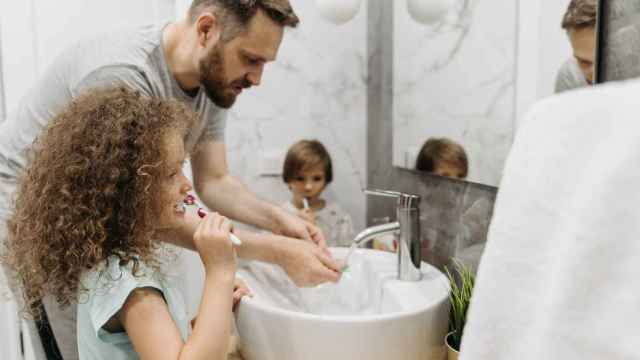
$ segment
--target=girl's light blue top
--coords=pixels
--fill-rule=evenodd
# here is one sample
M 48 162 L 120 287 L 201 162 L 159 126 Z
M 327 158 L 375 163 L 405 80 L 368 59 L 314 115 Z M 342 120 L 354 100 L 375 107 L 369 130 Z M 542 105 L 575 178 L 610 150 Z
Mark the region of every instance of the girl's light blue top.
M 102 328 L 123 306 L 131 292 L 138 288 L 152 288 L 157 290 L 163 295 L 169 311 L 181 334 L 183 341 L 187 340 L 189 329 L 189 323 L 183 298 L 177 290 L 169 284 L 166 278 L 159 273 L 141 263 L 136 274 L 132 274 L 132 264 L 125 266 L 120 266 L 117 257 L 111 257 L 108 262 L 84 274 L 81 280 L 83 285 L 88 291 L 79 293 L 77 316 L 77 330 L 79 359 L 84 360 L 110 360 L 139 359 L 126 332 L 110 333 Z

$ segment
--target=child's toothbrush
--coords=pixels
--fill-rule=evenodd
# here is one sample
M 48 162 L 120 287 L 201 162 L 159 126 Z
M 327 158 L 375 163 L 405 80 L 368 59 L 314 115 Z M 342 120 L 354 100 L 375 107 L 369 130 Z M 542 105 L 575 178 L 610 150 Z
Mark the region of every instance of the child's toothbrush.
M 207 214 L 207 213 L 202 207 L 197 204 L 194 196 L 190 194 L 188 194 L 183 202 L 187 205 L 196 206 L 197 208 L 197 213 L 200 218 L 204 218 Z M 230 239 L 233 244 L 239 247 L 242 243 L 240 239 L 234 234 L 233 233 L 229 233 Z
M 303 197 L 302 202 L 303 202 L 303 206 L 304 210 L 309 210 L 310 208 L 309 203 L 306 197 Z

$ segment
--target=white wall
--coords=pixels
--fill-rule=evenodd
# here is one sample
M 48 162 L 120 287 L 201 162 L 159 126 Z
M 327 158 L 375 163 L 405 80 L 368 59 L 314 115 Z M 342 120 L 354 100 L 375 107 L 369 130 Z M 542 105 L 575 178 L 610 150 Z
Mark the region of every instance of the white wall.
M 10 113 L 20 98 L 52 61 L 58 53 L 81 38 L 90 36 L 124 26 L 139 24 L 160 23 L 172 19 L 175 7 L 173 0 L 135 1 L 119 0 L 101 1 L 79 0 L 52 1 L 42 0 L 26 0 L 22 1 L 0 1 L 0 22 L 3 26 L 4 37 L 2 43 L 7 109 Z
M 530 106 L 538 100 L 553 94 L 556 75 L 562 63 L 572 56 L 572 50 L 565 31 L 561 27 L 561 21 L 570 0 L 525 0 L 519 2 L 518 65 L 517 78 L 517 118 L 519 122 Z
M 175 9 L 176 19 L 180 19 L 184 17 L 188 11 L 189 8 L 192 1 L 190 0 L 175 0 Z
M 17 307 L 15 301 L 7 299 L 8 284 L 3 273 L 2 269 L 0 269 L 0 359 L 5 359 L 9 360 L 18 359 L 20 355 L 19 340 L 19 327 L 20 322 L 18 316 Z
M 0 6 L 0 21 L 2 25 L 3 37 L 2 42 L 3 66 L 6 106 L 8 112 L 15 107 L 21 95 L 26 92 L 30 84 L 34 82 L 37 77 L 38 68 L 35 64 L 34 38 L 35 30 L 32 13 L 32 1 L 1 1 Z
M 556 0 L 554 1 L 543 1 L 540 8 L 541 12 L 539 17 L 540 25 L 540 38 L 545 40 L 540 46 L 539 59 L 539 73 L 540 81 L 538 84 L 538 97 L 541 98 L 551 95 L 554 91 L 556 75 L 562 64 L 572 56 L 572 49 L 565 30 L 561 29 L 561 22 L 570 0 Z

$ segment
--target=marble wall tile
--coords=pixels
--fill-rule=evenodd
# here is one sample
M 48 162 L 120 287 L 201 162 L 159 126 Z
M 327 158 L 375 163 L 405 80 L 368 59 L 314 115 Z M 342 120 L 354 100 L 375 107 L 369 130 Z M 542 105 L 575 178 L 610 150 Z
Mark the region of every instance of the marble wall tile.
M 392 122 L 393 108 L 393 3 L 385 0 L 373 0 L 368 2 L 369 12 L 367 42 L 369 73 L 367 115 L 367 186 L 374 188 L 390 189 L 416 194 L 422 196 L 421 209 L 421 233 L 423 253 L 423 259 L 441 268 L 447 265 L 452 257 L 459 257 L 474 268 L 478 263 L 486 236 L 493 209 L 497 188 L 468 182 L 453 180 L 393 167 L 393 126 Z M 378 218 L 395 217 L 395 202 L 387 198 L 374 198 L 367 199 L 367 220 L 370 225 Z
M 469 158 L 469 180 L 494 186 L 498 184 L 506 156 L 512 143 L 515 112 L 515 62 L 517 31 L 517 1 L 498 2 L 483 0 L 454 1 L 455 7 L 442 22 L 432 25 L 419 24 L 411 18 L 405 1 L 394 1 L 393 48 L 394 70 L 393 103 L 394 135 L 394 165 L 413 168 L 415 160 L 406 154 L 415 154 L 429 137 L 447 137 L 463 145 Z
M 367 10 L 363 7 L 354 19 L 345 24 L 337 26 L 327 22 L 320 17 L 313 1 L 303 0 L 290 1 L 302 21 L 296 29 L 287 29 L 276 61 L 267 65 L 264 72 L 261 85 L 242 94 L 230 114 L 226 134 L 230 171 L 261 196 L 279 204 L 290 199 L 290 193 L 279 176 L 261 176 L 260 169 L 261 154 L 268 153 L 283 156 L 290 145 L 301 138 L 317 138 L 326 146 L 332 157 L 334 170 L 334 181 L 324 193 L 329 200 L 338 202 L 352 215 L 356 231 L 364 227 L 365 200 L 361 191 L 365 181 L 365 147 L 367 62 L 366 55 L 366 28 Z

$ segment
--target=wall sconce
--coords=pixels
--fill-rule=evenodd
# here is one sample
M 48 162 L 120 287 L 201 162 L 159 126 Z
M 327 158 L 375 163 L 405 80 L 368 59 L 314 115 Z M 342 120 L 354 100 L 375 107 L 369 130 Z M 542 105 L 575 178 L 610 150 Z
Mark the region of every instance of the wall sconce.
M 347 22 L 353 18 L 359 10 L 362 0 L 316 0 L 316 5 L 323 18 L 334 24 L 342 24 Z
M 450 10 L 453 8 L 454 0 L 407 0 L 407 5 L 408 11 L 412 18 L 416 21 L 423 24 L 433 24 L 443 20 Z
M 455 0 L 407 0 L 407 8 L 410 15 L 416 22 L 429 25 L 443 20 L 453 7 Z M 354 18 L 361 6 L 362 0 L 315 0 L 316 6 L 322 17 L 326 20 L 334 24 L 342 24 L 347 22 Z

